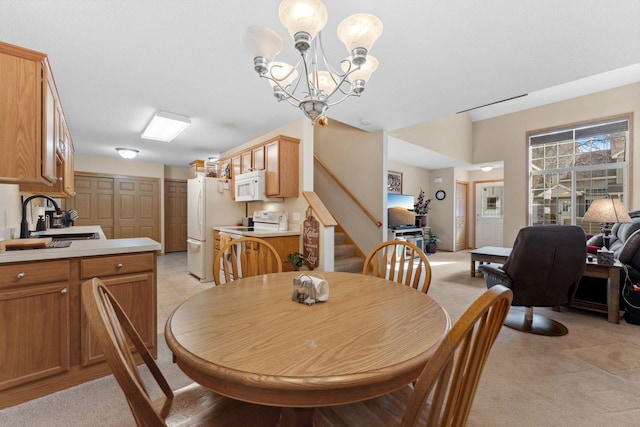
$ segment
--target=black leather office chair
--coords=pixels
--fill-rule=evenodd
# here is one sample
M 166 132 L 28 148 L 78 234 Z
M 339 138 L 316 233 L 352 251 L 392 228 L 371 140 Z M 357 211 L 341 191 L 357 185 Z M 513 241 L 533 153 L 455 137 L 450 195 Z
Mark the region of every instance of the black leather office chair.
M 509 314 L 505 322 L 506 326 L 522 331 L 541 335 L 554 336 L 565 335 L 568 331 L 566 327 L 560 323 L 539 315 L 533 316 L 533 306 L 552 307 L 567 303 L 573 289 L 578 283 L 585 270 L 586 258 L 586 237 L 582 228 L 575 226 L 548 225 L 526 227 L 520 230 L 516 239 L 511 253 L 501 269 L 490 265 L 481 265 L 479 269 L 483 274 L 488 288 L 498 284 L 505 286 L 513 291 L 512 306 L 526 306 L 525 316 L 518 314 Z

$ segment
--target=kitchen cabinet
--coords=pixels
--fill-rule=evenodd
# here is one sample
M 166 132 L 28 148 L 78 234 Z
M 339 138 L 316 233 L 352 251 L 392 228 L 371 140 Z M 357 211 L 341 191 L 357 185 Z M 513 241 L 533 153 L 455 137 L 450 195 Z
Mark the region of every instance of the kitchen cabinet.
M 240 154 L 233 156 L 230 161 L 231 161 L 231 170 L 232 168 L 231 174 L 232 172 L 231 178 L 235 179 L 236 176 L 241 173 L 242 169 L 242 165 L 241 158 Z
M 107 256 L 80 259 L 80 274 L 82 281 L 97 277 L 101 279 L 109 289 L 128 315 L 147 347 L 152 351 L 156 348 L 156 326 L 155 275 L 154 271 L 155 255 L 151 253 Z M 81 337 L 81 364 L 84 366 L 105 360 L 103 354 L 92 332 L 84 312 L 82 312 Z
M 47 135 L 52 135 L 54 143 L 52 145 L 55 149 L 55 164 L 56 166 L 55 179 L 52 185 L 27 183 L 28 184 L 20 184 L 20 190 L 26 193 L 39 194 L 44 194 L 54 197 L 67 199 L 75 196 L 75 187 L 73 165 L 73 156 L 74 150 L 70 132 L 60 106 L 60 102 L 55 101 L 51 107 L 51 113 L 46 116 L 53 118 L 51 126 L 47 123 Z
M 99 277 L 107 285 L 132 321 L 153 356 L 157 355 L 157 287 L 156 250 L 121 254 L 75 257 L 42 261 L 0 263 L 0 312 L 2 316 L 0 327 L 0 409 L 58 391 L 111 373 L 93 336 L 81 305 L 81 283 L 93 277 Z
M 266 241 L 273 246 L 282 261 L 283 271 L 293 271 L 294 269 L 290 263 L 286 262 L 288 254 L 300 251 L 300 235 L 274 236 L 266 237 L 262 235 L 256 235 L 249 232 L 244 234 L 253 237 L 257 237 Z M 214 230 L 214 258 L 216 257 L 218 252 L 221 248 L 220 232 L 218 230 Z
M 59 97 L 49 62 L 45 54 L 0 42 L 0 68 L 2 75 L 0 82 L 0 150 L 3 154 L 0 160 L 0 182 L 24 184 L 37 184 L 49 186 L 57 181 L 56 148 L 56 110 L 62 111 Z
M 198 172 L 204 171 L 204 160 L 195 160 L 189 163 L 189 179 L 196 178 Z
M 241 159 L 241 173 L 246 173 L 251 171 L 253 167 L 252 158 L 252 150 L 248 150 L 244 152 L 243 151 L 240 155 Z
M 285 136 L 278 136 L 240 152 L 235 153 L 219 162 L 231 165 L 233 179 L 239 173 L 245 173 L 254 170 L 266 170 L 266 195 L 275 198 L 299 198 L 299 146 L 300 140 Z
M 2 362 L 0 366 L 0 391 L 66 372 L 70 369 L 70 345 L 69 328 L 71 315 L 68 282 L 70 275 L 70 264 L 68 260 L 21 263 L 0 266 L 0 312 L 3 318 L 0 328 L 0 349 L 2 349 Z
M 265 151 L 264 146 L 260 146 L 255 148 L 251 150 L 253 167 L 253 170 L 261 170 L 265 169 L 265 154 L 264 156 Z
M 279 136 L 265 143 L 266 195 L 270 197 L 299 197 L 299 140 L 283 136 Z

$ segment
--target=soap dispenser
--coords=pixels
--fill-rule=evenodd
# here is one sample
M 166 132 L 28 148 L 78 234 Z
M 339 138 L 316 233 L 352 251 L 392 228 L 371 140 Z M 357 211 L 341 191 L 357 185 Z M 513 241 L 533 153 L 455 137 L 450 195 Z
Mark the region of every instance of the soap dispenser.
M 39 217 L 36 226 L 36 231 L 46 231 L 46 224 L 43 215 L 39 215 Z

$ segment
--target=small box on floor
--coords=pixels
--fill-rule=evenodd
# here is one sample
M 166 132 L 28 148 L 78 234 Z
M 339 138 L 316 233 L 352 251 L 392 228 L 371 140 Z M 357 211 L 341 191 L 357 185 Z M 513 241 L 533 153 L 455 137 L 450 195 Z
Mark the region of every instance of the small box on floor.
M 600 264 L 609 265 L 613 265 L 614 263 L 614 255 L 613 251 L 608 251 L 598 250 L 597 253 L 597 263 Z

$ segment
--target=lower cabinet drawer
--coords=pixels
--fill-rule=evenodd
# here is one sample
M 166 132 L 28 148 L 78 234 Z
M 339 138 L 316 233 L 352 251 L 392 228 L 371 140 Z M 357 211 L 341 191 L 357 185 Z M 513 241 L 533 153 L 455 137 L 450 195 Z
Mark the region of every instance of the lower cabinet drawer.
M 106 256 L 82 259 L 80 263 L 80 275 L 82 279 L 88 279 L 94 277 L 118 275 L 152 270 L 154 267 L 154 253 L 140 253 L 134 254 L 111 256 Z
M 29 262 L 4 265 L 0 266 L 0 288 L 18 286 L 60 282 L 69 280 L 70 274 L 70 262 L 67 260 L 57 260 L 53 261 Z

